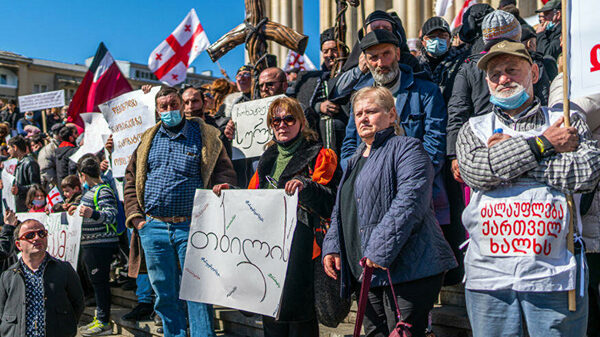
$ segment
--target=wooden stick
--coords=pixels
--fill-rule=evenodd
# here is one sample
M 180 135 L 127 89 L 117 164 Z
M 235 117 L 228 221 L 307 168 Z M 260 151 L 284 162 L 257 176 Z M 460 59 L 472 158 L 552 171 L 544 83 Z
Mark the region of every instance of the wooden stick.
M 563 103 L 564 123 L 565 127 L 570 127 L 570 113 L 569 90 L 569 76 L 568 53 L 569 40 L 568 37 L 568 29 L 569 29 L 567 20 L 568 6 L 568 0 L 562 0 L 561 5 L 562 43 L 563 83 Z M 566 195 L 568 210 L 569 208 L 569 228 L 567 236 L 567 248 L 574 256 L 574 228 L 575 210 L 573 197 L 570 193 Z M 568 302 L 569 310 L 573 312 L 576 311 L 576 289 L 568 291 Z M 584 278 L 584 275 L 579 276 Z
M 42 109 L 42 132 L 46 133 L 47 135 L 47 126 L 46 113 L 46 109 Z

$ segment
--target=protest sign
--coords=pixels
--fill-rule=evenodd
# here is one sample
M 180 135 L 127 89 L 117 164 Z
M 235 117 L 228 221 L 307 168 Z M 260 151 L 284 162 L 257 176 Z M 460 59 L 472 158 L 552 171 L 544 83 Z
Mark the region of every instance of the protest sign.
M 195 197 L 181 288 L 180 298 L 187 300 L 220 305 L 270 316 L 277 317 L 286 274 L 291 245 L 296 224 L 297 195 L 289 196 L 282 190 L 225 190 L 219 198 L 210 190 L 197 190 Z
M 265 151 L 264 145 L 272 139 L 272 134 L 267 125 L 267 114 L 270 103 L 276 99 L 286 95 L 279 95 L 237 104 L 232 107 L 232 119 L 235 124 L 235 133 L 232 145 L 233 149 L 232 160 L 247 158 L 258 157 Z
M 570 90 L 570 99 L 600 93 L 600 35 L 597 33 L 600 26 L 596 17 L 600 10 L 600 1 L 570 1 L 571 15 L 567 16 L 570 29 L 569 35 L 570 39 L 569 58 Z
M 44 92 L 44 93 L 21 96 L 18 97 L 19 108 L 22 112 L 39 110 L 49 108 L 57 107 L 61 107 L 65 105 L 64 90 L 56 90 L 58 91 Z
M 111 132 L 105 119 L 100 113 L 82 113 L 80 115 L 85 125 L 85 129 L 83 141 L 83 145 L 72 155 L 68 158 L 76 163 L 83 155 L 90 153 L 96 154 L 102 150 Z
M 8 208 L 14 211 L 16 210 L 16 204 L 15 197 L 12 193 L 11 189 L 14 183 L 15 178 L 14 176 L 14 172 L 16 168 L 17 159 L 13 158 L 5 161 L 3 163 L 4 168 L 2 170 L 1 177 L 3 186 L 2 191 L 2 199 L 6 201 Z M 2 208 L 4 209 L 4 204 Z
M 77 270 L 77 265 L 80 246 L 82 219 L 79 215 L 79 209 L 77 209 L 71 217 L 65 212 L 48 214 L 42 213 L 17 213 L 16 216 L 21 222 L 30 219 L 34 219 L 39 221 L 45 226 L 48 231 L 48 243 L 47 252 L 52 256 L 60 260 L 69 262 Z
M 157 86 L 152 88 L 148 94 L 144 94 L 141 89 L 127 93 L 99 105 L 99 107 L 103 114 L 113 135 L 113 139 L 114 147 L 112 155 L 112 162 L 113 176 L 117 178 L 124 176 L 126 167 L 132 154 L 136 148 L 140 140 L 142 134 L 148 129 L 156 124 L 155 111 L 155 97 L 160 87 Z

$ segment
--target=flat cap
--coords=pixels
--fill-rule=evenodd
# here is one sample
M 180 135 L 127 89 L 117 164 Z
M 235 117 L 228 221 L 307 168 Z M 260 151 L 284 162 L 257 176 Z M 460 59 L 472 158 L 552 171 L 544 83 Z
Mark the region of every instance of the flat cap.
M 536 9 L 536 13 L 553 10 L 560 10 L 561 8 L 561 0 L 549 0 L 544 6 L 537 10 Z
M 498 43 L 491 47 L 489 51 L 478 61 L 477 65 L 480 70 L 486 71 L 488 63 L 496 56 L 505 55 L 511 55 L 523 58 L 531 64 L 533 64 L 531 57 L 525 46 L 519 42 L 514 42 L 507 40 Z
M 451 34 L 450 26 L 449 25 L 445 19 L 441 17 L 432 17 L 425 21 L 422 27 L 421 32 L 422 33 L 421 37 L 428 35 L 432 32 L 436 30 L 442 30 L 448 33 L 449 34 Z
M 386 30 L 382 29 L 377 29 L 370 32 L 359 42 L 359 46 L 363 52 L 372 47 L 376 45 L 387 43 L 397 46 L 399 45 L 399 41 L 395 34 Z

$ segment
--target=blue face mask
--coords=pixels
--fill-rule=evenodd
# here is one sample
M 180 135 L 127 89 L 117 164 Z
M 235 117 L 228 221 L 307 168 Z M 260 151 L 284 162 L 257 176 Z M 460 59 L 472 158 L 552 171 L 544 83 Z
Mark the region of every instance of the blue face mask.
M 39 200 L 35 199 L 33 200 L 32 201 L 32 205 L 38 207 L 38 208 L 45 205 L 45 201 L 43 200 Z
M 86 182 L 85 181 L 82 185 L 83 190 L 89 190 L 90 187 L 88 183 Z
M 180 111 L 178 110 L 173 110 L 171 111 L 161 112 L 160 115 L 161 121 L 168 127 L 173 127 L 177 125 L 182 121 L 182 117 Z
M 442 55 L 447 52 L 448 48 L 447 43 L 445 39 L 438 38 L 435 38 L 431 39 L 426 42 L 426 46 L 425 48 L 427 52 L 434 56 L 438 56 Z
M 556 25 L 557 24 L 553 22 L 549 22 L 546 27 L 547 30 L 552 30 Z
M 522 90 L 509 97 L 503 98 L 505 97 L 499 97 L 492 95 L 490 97 L 490 101 L 492 104 L 497 106 L 504 110 L 513 110 L 518 108 L 522 106 L 531 96 L 526 92 L 524 88 Z

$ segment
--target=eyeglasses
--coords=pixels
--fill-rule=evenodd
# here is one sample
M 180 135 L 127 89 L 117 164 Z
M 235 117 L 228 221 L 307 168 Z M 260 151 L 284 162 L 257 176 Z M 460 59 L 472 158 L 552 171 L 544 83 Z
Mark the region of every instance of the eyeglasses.
M 280 125 L 282 121 L 288 126 L 291 126 L 295 124 L 296 120 L 292 115 L 286 115 L 283 117 L 273 117 L 271 121 L 271 125 L 274 127 L 278 126 Z
M 251 75 L 251 73 L 249 72 L 241 72 L 236 75 L 236 78 L 249 78 Z
M 273 82 L 269 82 L 259 83 L 259 87 L 262 88 L 263 86 L 267 86 L 268 88 L 272 88 L 277 84 L 282 83 L 282 81 L 271 81 Z
M 44 229 L 36 231 L 31 231 L 24 234 L 19 237 L 19 240 L 32 240 L 34 239 L 36 235 L 40 238 L 46 238 L 48 235 L 48 231 Z

